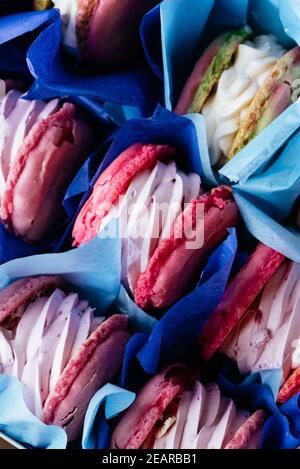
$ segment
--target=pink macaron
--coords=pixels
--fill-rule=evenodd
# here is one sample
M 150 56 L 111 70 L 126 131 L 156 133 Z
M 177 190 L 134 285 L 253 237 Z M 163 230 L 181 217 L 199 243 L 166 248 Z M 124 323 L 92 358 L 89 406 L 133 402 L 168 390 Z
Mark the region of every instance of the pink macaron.
M 183 365 L 177 364 L 166 368 L 154 377 L 150 379 L 138 393 L 137 398 L 121 418 L 112 435 L 111 442 L 111 449 L 152 449 L 156 450 L 201 449 L 255 449 L 259 447 L 266 415 L 264 411 L 259 410 L 252 415 L 248 412 L 237 408 L 232 400 L 222 396 L 218 387 L 215 383 L 203 384 L 197 380 L 196 372 Z

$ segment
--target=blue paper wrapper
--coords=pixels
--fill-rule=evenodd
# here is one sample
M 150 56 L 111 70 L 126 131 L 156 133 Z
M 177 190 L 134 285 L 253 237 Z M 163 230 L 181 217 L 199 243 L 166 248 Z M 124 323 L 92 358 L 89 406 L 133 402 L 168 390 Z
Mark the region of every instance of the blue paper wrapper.
M 178 149 L 177 162 L 180 168 L 187 172 L 196 172 L 203 178 L 203 173 L 200 154 L 201 146 L 199 145 L 197 131 L 193 122 L 185 117 L 178 116 L 166 110 L 160 106 L 158 106 L 152 118 L 144 119 L 132 119 L 123 126 L 118 133 L 111 147 L 107 153 L 94 178 L 91 184 L 91 189 L 100 175 L 123 151 L 131 145 L 138 142 L 142 143 L 169 144 L 174 146 Z
M 147 373 L 154 374 L 163 366 L 179 360 L 185 360 L 188 355 L 189 349 L 196 339 L 208 318 L 220 301 L 224 293 L 235 257 L 237 248 L 237 243 L 235 230 L 233 230 L 225 242 L 215 251 L 209 259 L 201 277 L 195 290 L 174 305 L 155 326 L 148 342 L 139 353 L 138 357 L 143 368 Z
M 43 274 L 59 274 L 80 294 L 82 298 L 87 299 L 93 307 L 96 307 L 98 316 L 108 312 L 115 313 L 120 312 L 128 315 L 132 331 L 142 331 L 148 334 L 151 330 L 154 320 L 141 310 L 139 310 L 127 296 L 120 283 L 120 268 L 121 252 L 119 239 L 104 239 L 96 237 L 93 241 L 83 247 L 63 253 L 38 255 L 21 259 L 17 259 L 0 266 L 0 288 L 2 289 L 12 281 L 21 277 Z M 0 430 L 16 440 L 39 448 L 52 447 L 60 448 L 66 446 L 66 436 L 63 430 L 52 426 L 46 426 L 32 415 L 26 407 L 22 398 L 20 383 L 15 379 L 0 374 Z
M 62 428 L 55 426 L 49 426 L 42 423 L 41 421 L 31 414 L 26 405 L 23 398 L 22 389 L 19 380 L 10 376 L 0 375 L 0 430 L 8 436 L 18 442 L 38 448 L 45 449 L 62 449 L 66 448 L 67 442 L 67 437 L 65 432 Z
M 299 409 L 297 409 L 297 404 L 290 402 L 286 405 L 286 410 L 277 406 L 274 398 L 277 394 L 281 380 L 281 370 L 271 370 L 251 375 L 244 379 L 241 378 L 235 366 L 229 361 L 225 361 L 218 375 L 217 381 L 223 394 L 234 399 L 237 404 L 242 408 L 246 408 L 253 412 L 258 409 L 262 409 L 266 411 L 269 417 L 265 423 L 261 443 L 261 449 L 293 449 L 299 446 L 299 436 L 293 427 L 291 419 L 299 414 Z
M 222 297 L 236 257 L 237 245 L 236 233 L 233 228 L 228 234 L 227 238 L 211 256 L 195 289 L 171 308 L 159 322 L 152 320 L 151 324 L 154 328 L 152 334 L 137 334 L 129 341 L 126 351 L 122 375 L 122 384 L 132 389 L 127 374 L 135 376 L 134 380 L 135 386 L 144 379 L 145 372 L 154 374 L 160 367 L 177 360 L 185 359 L 194 340 L 209 316 Z M 177 156 L 177 164 L 186 171 L 194 171 L 202 175 L 202 170 L 200 154 L 201 146 L 198 141 L 198 135 L 193 120 L 184 117 L 178 116 L 159 107 L 152 119 L 134 119 L 122 127 L 102 163 L 82 203 L 86 201 L 92 189 L 93 185 L 100 175 L 114 160 L 123 151 L 135 142 L 172 144 L 179 150 Z M 123 288 L 118 298 L 120 305 L 120 299 L 125 298 L 129 306 L 131 301 L 132 311 L 136 309 L 137 314 L 142 312 L 129 298 Z M 139 380 L 136 375 L 137 368 L 141 376 Z M 196 120 L 202 116 L 195 116 Z M 90 421 L 88 427 L 93 426 Z
M 185 320 L 189 313 L 190 320 L 196 321 L 199 328 L 199 321 L 203 321 L 216 305 L 222 296 L 229 276 L 236 252 L 237 245 L 235 230 L 232 230 L 227 239 L 212 257 L 205 272 L 201 278 L 197 288 L 189 295 L 176 304 L 155 327 L 156 332 L 150 340 L 154 352 L 145 351 L 143 365 L 146 371 L 155 372 L 160 363 L 160 357 L 165 356 L 164 360 L 169 360 L 175 352 L 174 345 L 181 331 L 184 338 Z M 137 142 L 167 144 L 173 145 L 178 149 L 176 162 L 180 168 L 187 172 L 196 172 L 202 176 L 201 156 L 200 155 L 202 148 L 198 138 L 197 130 L 192 120 L 184 117 L 178 116 L 158 106 L 155 115 L 150 119 L 139 119 L 131 120 L 122 127 L 100 166 L 98 171 L 90 185 L 90 189 L 83 198 L 81 206 L 86 202 L 94 184 L 101 174 L 126 148 Z M 159 343 L 163 340 L 167 341 L 160 356 L 154 341 Z M 203 296 L 203 312 L 195 311 L 195 304 L 202 303 Z M 166 335 L 165 332 L 170 323 L 174 333 Z M 206 297 L 205 291 L 210 291 L 211 286 L 214 291 L 211 297 Z M 129 298 L 125 291 L 121 290 L 122 297 L 126 296 L 127 305 Z M 139 312 L 139 308 L 132 302 L 132 308 Z M 210 279 L 209 288 L 203 284 Z M 203 314 L 202 320 L 198 318 Z M 188 343 L 183 340 L 189 346 L 192 341 Z M 154 321 L 149 320 L 154 326 Z M 171 341 L 172 335 L 175 339 Z M 183 312 L 178 314 L 178 310 Z
M 28 11 L 32 8 L 33 4 L 33 0 L 11 0 L 8 2 L 1 2 L 0 7 L 0 15 L 2 16 L 11 14 L 19 12 Z
M 94 424 L 101 406 L 104 406 L 105 418 L 108 420 L 118 415 L 129 407 L 135 399 L 135 393 L 131 392 L 110 384 L 107 384 L 96 393 L 90 403 L 85 417 L 82 441 L 82 449 L 94 449 L 99 447 L 99 442 L 104 440 L 104 444 L 106 447 L 106 439 L 102 436 L 100 440 Z

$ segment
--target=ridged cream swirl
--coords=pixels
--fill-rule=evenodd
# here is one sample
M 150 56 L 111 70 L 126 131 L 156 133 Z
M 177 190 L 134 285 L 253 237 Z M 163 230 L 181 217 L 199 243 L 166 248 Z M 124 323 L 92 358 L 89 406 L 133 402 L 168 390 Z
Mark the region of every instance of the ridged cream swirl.
M 93 310 L 86 301 L 80 300 L 77 294 L 71 293 L 66 294 L 57 288 L 49 297 L 38 297 L 26 308 L 18 324 L 14 338 L 11 338 L 7 330 L 0 326 L 0 372 L 9 375 L 19 378 L 22 384 L 24 399 L 30 411 L 38 417 L 42 415 L 42 409 L 49 393 L 53 391 L 58 380 L 70 359 L 75 355 L 91 333 L 101 324 L 104 318 L 94 317 Z
M 241 373 L 247 373 L 269 369 L 282 368 L 285 380 L 293 369 L 300 367 L 300 264 L 285 261 L 265 287 L 258 304 L 252 307 L 247 316 L 232 333 L 223 345 L 222 352 L 234 359 L 237 363 Z
M 138 174 L 132 181 L 126 193 L 112 209 L 101 225 L 101 230 L 108 226 L 111 219 L 118 219 L 120 224 L 122 241 L 122 281 L 129 290 L 134 291 L 140 274 L 145 271 L 147 265 L 155 250 L 162 240 L 170 235 L 171 228 L 177 217 L 182 211 L 193 199 L 197 199 L 202 192 L 200 176 L 195 173 L 186 174 L 179 170 L 174 161 L 166 164 L 159 161 L 152 170 L 145 170 Z

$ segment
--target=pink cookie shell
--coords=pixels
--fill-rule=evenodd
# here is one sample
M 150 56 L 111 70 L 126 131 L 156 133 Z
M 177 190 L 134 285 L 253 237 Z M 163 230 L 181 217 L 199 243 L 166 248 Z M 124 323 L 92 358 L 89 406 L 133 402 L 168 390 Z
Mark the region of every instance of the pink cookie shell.
M 158 160 L 167 161 L 171 159 L 175 154 L 176 150 L 172 147 L 168 145 L 158 145 L 137 143 L 132 145 L 119 155 L 100 176 L 95 184 L 91 195 L 78 216 L 73 231 L 74 245 L 79 246 L 86 243 L 96 236 L 100 224 L 120 195 L 124 194 L 135 176 L 142 171 L 153 168 Z
M 277 400 L 278 404 L 283 404 L 289 400 L 292 397 L 300 392 L 300 367 L 295 370 L 281 388 L 278 395 Z
M 57 276 L 41 276 L 37 277 L 28 277 L 15 281 L 0 292 L 0 324 L 7 319 L 12 319 L 22 314 L 28 304 L 32 302 L 37 297 L 62 286 L 63 286 L 63 281 L 61 277 Z
M 183 365 L 175 364 L 166 368 L 146 383 L 146 384 L 139 392 L 135 401 L 124 414 L 112 435 L 111 444 L 111 449 L 137 449 L 141 447 L 151 432 L 156 423 L 173 400 L 182 393 L 185 388 L 185 381 L 191 381 L 188 368 Z
M 90 400 L 96 391 L 115 376 L 122 364 L 126 343 L 128 342 L 130 335 L 128 331 L 128 318 L 124 315 L 114 315 L 109 318 L 98 327 L 81 347 L 78 353 L 73 357 L 65 368 L 52 393 L 50 393 L 44 405 L 42 419 L 46 424 L 55 424 L 61 426 L 66 430 L 69 441 L 76 439 L 81 428 L 84 419 L 84 415 Z
M 12 89 L 26 92 L 26 87 L 24 83 L 18 80 L 10 79 L 5 79 L 3 81 L 5 85 L 5 92 L 7 93 Z
M 231 189 L 226 186 L 221 186 L 202 196 L 197 201 L 193 201 L 177 219 L 172 230 L 170 237 L 165 239 L 156 250 L 150 260 L 144 273 L 140 274 L 134 294 L 136 303 L 143 309 L 149 309 L 156 308 L 160 309 L 168 307 L 177 301 L 191 283 L 196 274 L 201 272 L 206 254 L 226 237 L 228 228 L 235 226 L 239 223 L 238 209 L 233 199 Z M 186 235 L 195 231 L 197 212 L 196 208 L 198 204 L 204 206 L 204 233 L 203 246 L 196 249 L 188 249 Z M 180 236 L 183 224 L 185 228 L 184 235 Z M 193 241 L 192 235 L 187 240 Z M 202 218 L 202 211 L 198 214 Z M 200 223 L 200 229 L 202 229 L 202 223 Z
M 268 281 L 277 270 L 284 260 L 285 256 L 260 243 L 245 265 L 238 274 L 232 281 L 227 288 L 223 298 L 210 317 L 200 335 L 198 341 L 201 351 L 202 358 L 206 360 L 210 359 L 215 352 L 219 349 L 223 342 L 248 310 L 251 305 Z
M 139 25 L 142 18 L 146 12 L 159 3 L 159 0 L 124 0 L 120 1 L 110 0 L 79 0 L 79 5 L 76 30 L 79 49 L 83 58 L 104 66 L 115 66 L 127 61 L 134 56 L 138 49 L 141 48 L 141 42 L 139 36 Z
M 234 436 L 226 446 L 225 449 L 235 450 L 240 449 L 246 449 L 252 437 L 256 432 L 260 430 L 262 426 L 263 426 L 267 416 L 263 410 L 258 410 L 251 416 L 249 418 L 244 424 L 237 432 Z
M 59 111 L 35 125 L 24 142 L 18 154 L 16 161 L 10 170 L 1 206 L 1 219 L 9 230 L 29 241 L 34 242 L 40 240 L 58 221 L 62 211 L 61 202 L 66 189 L 79 168 L 93 140 L 92 134 L 88 126 L 75 118 L 75 107 L 67 102 Z

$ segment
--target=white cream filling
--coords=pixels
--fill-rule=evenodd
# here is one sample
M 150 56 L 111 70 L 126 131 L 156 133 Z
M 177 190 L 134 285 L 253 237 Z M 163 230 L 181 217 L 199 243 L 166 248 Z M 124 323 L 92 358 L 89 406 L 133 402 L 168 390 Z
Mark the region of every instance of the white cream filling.
M 9 339 L 7 333 L 4 328 L 0 328 L 0 372 L 19 378 L 23 386 L 24 399 L 28 407 L 37 417 L 41 416 L 44 403 L 48 395 L 54 388 L 65 367 L 89 336 L 103 320 L 103 318 L 94 318 L 93 311 L 86 301 L 80 301 L 77 294 L 71 293 L 67 295 L 57 288 L 49 298 L 39 297 L 28 306 L 24 312 L 17 327 L 14 339 Z
M 39 100 L 29 101 L 22 99 L 22 92 L 15 90 L 10 90 L 0 104 L 0 197 L 2 197 L 6 187 L 6 183 L 9 173 L 10 168 L 13 164 L 20 149 L 25 139 L 28 135 L 35 123 L 48 117 L 59 109 L 59 100 L 53 98 L 49 103 Z
M 222 73 L 216 92 L 209 99 L 202 109 L 206 122 L 207 135 L 212 164 L 215 165 L 223 157 L 228 155 L 237 133 L 244 119 L 252 101 L 260 88 L 268 77 L 273 67 L 277 61 L 285 52 L 276 41 L 273 36 L 262 35 L 255 38 L 254 42 L 247 41 L 239 46 L 235 62 L 232 67 Z
M 64 43 L 65 45 L 75 49 L 77 48 L 76 24 L 76 20 L 78 9 L 78 0 L 53 0 L 54 6 L 60 10 L 63 28 Z
M 174 162 L 167 164 L 158 161 L 152 171 L 148 170 L 142 172 L 133 179 L 126 193 L 115 206 L 101 224 L 100 231 L 104 229 L 112 218 L 118 218 L 120 225 L 120 231 L 122 239 L 122 281 L 129 290 L 134 291 L 138 279 L 141 273 L 145 271 L 147 265 L 155 250 L 162 240 L 169 236 L 171 227 L 185 205 L 198 198 L 201 193 L 201 183 L 200 178 L 196 173 L 185 174 L 178 170 Z
M 246 373 L 275 368 L 282 368 L 285 380 L 289 375 L 292 369 L 297 369 L 300 365 L 300 265 L 292 262 L 285 262 L 278 270 L 268 283 L 264 290 L 258 306 L 254 313 L 249 313 L 224 343 L 221 350 L 236 361 L 241 373 Z
M 164 427 L 157 432 L 152 449 L 223 449 L 250 416 L 249 412 L 236 409 L 234 402 L 221 396 L 218 386 L 214 384 L 203 385 L 197 381 L 192 391 L 185 391 L 180 401 L 175 419 L 168 419 L 166 422 L 165 432 Z M 249 446 L 257 447 L 259 442 L 260 432 L 257 431 L 258 435 L 254 435 Z

